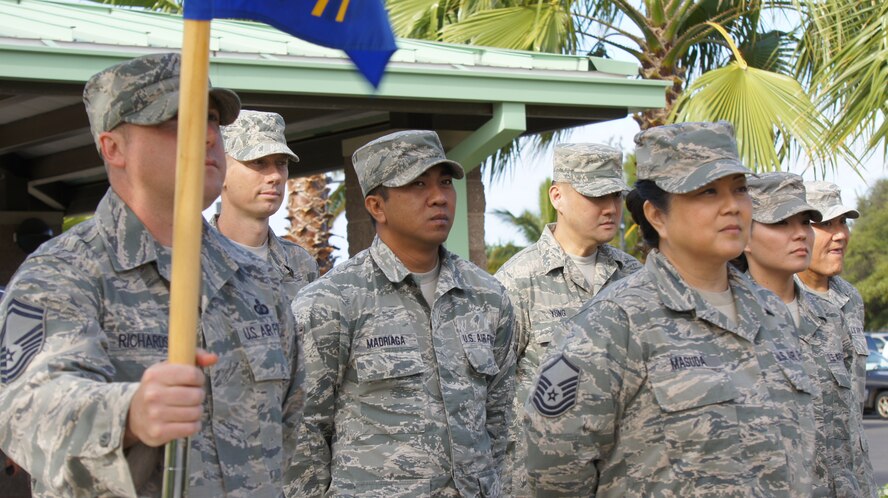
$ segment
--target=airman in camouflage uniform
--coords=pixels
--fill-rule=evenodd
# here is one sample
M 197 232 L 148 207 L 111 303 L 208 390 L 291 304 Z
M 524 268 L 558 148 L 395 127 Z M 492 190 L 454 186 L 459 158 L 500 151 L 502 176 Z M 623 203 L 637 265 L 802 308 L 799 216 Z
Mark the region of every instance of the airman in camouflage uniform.
M 622 216 L 622 195 L 629 190 L 622 177 L 622 155 L 619 150 L 601 144 L 560 144 L 555 147 L 553 184 L 549 191 L 551 201 L 557 212 L 557 223 L 549 224 L 537 242 L 515 255 L 495 275 L 507 289 L 516 311 L 517 372 L 516 421 L 513 428 L 513 496 L 529 496 L 524 462 L 527 452 L 523 426 L 523 408 L 542 355 L 552 339 L 550 334 L 552 325 L 573 314 L 600 290 L 642 268 L 637 259 L 607 244 L 618 232 Z
M 787 330 L 793 330 L 787 308 L 771 293 L 760 288 L 726 262 L 743 252 L 752 207 L 745 190 L 744 169 L 738 158 L 731 125 L 720 123 L 687 123 L 654 128 L 636 135 L 640 204 L 630 195 L 630 208 L 652 250 L 643 269 L 618 282 L 592 300 L 564 324 L 546 354 L 526 406 L 529 481 L 537 496 L 810 496 L 813 449 L 804 432 L 813 433 L 813 413 L 807 412 L 815 386 L 807 373 L 798 341 Z M 689 264 L 713 282 L 705 291 L 691 286 L 681 268 Z M 729 292 L 731 303 L 726 307 L 704 296 Z M 710 290 L 724 284 L 726 291 Z
M 855 399 L 855 414 L 851 416 L 852 436 L 857 442 L 853 448 L 854 467 L 861 489 L 861 496 L 874 496 L 878 494 L 873 475 L 866 437 L 862 424 L 862 406 L 865 395 L 866 370 L 865 366 L 868 350 L 864 335 L 864 304 L 858 291 L 848 282 L 839 276 L 844 266 L 844 256 L 851 235 L 846 220 L 859 218 L 859 212 L 842 204 L 840 189 L 835 184 L 821 181 L 805 182 L 807 202 L 823 213 L 823 221 L 814 224 L 815 239 L 811 263 L 807 270 L 797 274 L 797 281 L 803 288 L 840 309 L 843 315 L 846 332 L 843 340 L 846 364 L 850 368 Z
M 221 213 L 213 217 L 211 224 L 238 246 L 268 262 L 280 276 L 283 291 L 288 300 L 292 300 L 299 290 L 318 276 L 318 265 L 307 251 L 300 246 L 276 236 L 269 226 L 269 217 L 278 211 L 284 199 L 289 161 L 299 161 L 298 156 L 289 148 L 284 134 L 285 124 L 283 118 L 277 113 L 242 110 L 235 122 L 222 128 L 227 157 L 226 179 L 223 184 Z
M 301 352 L 289 311 L 267 269 L 208 226 L 203 226 L 200 316 L 198 365 L 214 365 L 205 375 L 196 367 L 163 363 L 167 356 L 171 242 L 180 57 L 176 54 L 156 54 L 129 60 L 94 75 L 85 86 L 84 99 L 94 138 L 106 164 L 111 188 L 98 205 L 95 217 L 47 243 L 30 256 L 16 273 L 0 306 L 2 363 L 0 446 L 32 474 L 36 496 L 160 496 L 162 443 L 191 435 L 189 497 L 281 497 L 301 418 L 303 365 Z M 209 205 L 222 188 L 224 156 L 218 125 L 234 122 L 241 104 L 232 91 L 210 88 L 204 204 Z
M 446 159 L 435 132 L 411 130 L 391 134 L 368 143 L 354 153 L 353 163 L 378 235 L 369 247 L 303 289 L 292 304 L 298 327 L 304 333 L 306 357 L 305 429 L 299 437 L 307 439 L 301 470 L 304 476 L 295 493 L 304 496 L 419 497 L 502 496 L 508 430 L 513 416 L 515 358 L 512 334 L 513 310 L 503 287 L 483 270 L 442 248 L 452 224 L 456 199 L 451 179 L 464 177 L 462 166 Z M 429 287 L 425 276 L 438 270 L 437 283 Z
M 843 349 L 844 326 L 841 313 L 836 307 L 800 288 L 792 275 L 809 264 L 814 235 L 809 221 L 820 222 L 822 214 L 805 202 L 805 190 L 802 178 L 796 174 L 778 172 L 762 174 L 748 182 L 750 195 L 753 201 L 753 227 L 749 244 L 745 252 L 750 275 L 786 303 L 791 312 L 814 379 L 820 385 L 820 394 L 813 397 L 816 428 L 814 496 L 832 496 L 851 497 L 862 496 L 852 460 L 852 418 L 861 414 L 855 408 L 850 374 L 845 362 L 845 353 Z

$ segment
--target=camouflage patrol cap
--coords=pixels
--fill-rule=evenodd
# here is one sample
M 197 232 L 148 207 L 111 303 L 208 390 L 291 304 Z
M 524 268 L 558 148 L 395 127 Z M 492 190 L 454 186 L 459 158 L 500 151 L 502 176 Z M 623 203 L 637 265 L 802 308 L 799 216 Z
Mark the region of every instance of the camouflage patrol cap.
M 434 131 L 422 130 L 406 130 L 393 133 L 374 140 L 356 150 L 352 159 L 364 197 L 377 186 L 396 187 L 404 186 L 421 175 L 427 170 L 439 164 L 448 165 L 454 178 L 459 179 L 464 177 L 464 170 L 459 163 L 447 159 L 438 136 Z
M 821 213 L 805 201 L 805 189 L 802 177 L 795 174 L 785 172 L 763 173 L 755 178 L 750 178 L 747 184 L 753 207 L 752 219 L 758 222 L 768 224 L 776 223 L 802 212 L 810 212 L 812 221 L 819 222 L 822 218 Z
M 810 182 L 805 182 L 806 194 L 806 201 L 821 212 L 823 216 L 823 220 L 831 220 L 843 215 L 847 218 L 854 219 L 859 218 L 859 212 L 852 208 L 842 205 L 841 192 L 838 186 L 832 183 L 823 181 L 814 181 Z
M 276 113 L 255 111 L 251 110 L 242 110 L 235 122 L 222 128 L 226 152 L 230 156 L 240 161 L 249 161 L 275 154 L 282 154 L 286 155 L 295 162 L 299 161 L 298 156 L 289 148 L 284 134 L 285 126 L 284 118 Z
M 181 57 L 177 52 L 147 55 L 128 60 L 110 67 L 92 76 L 85 85 L 83 99 L 89 119 L 92 134 L 97 145 L 99 133 L 113 129 L 122 123 L 141 125 L 157 125 L 175 117 L 178 112 Z M 232 90 L 213 88 L 209 85 L 209 95 L 217 105 L 222 125 L 230 124 L 236 119 L 240 109 L 240 100 Z
M 634 139 L 636 144 L 637 178 L 641 180 L 651 180 L 660 188 L 670 193 L 681 194 L 690 192 L 718 179 L 735 174 L 751 174 L 740 161 L 732 125 L 724 120 L 716 122 L 690 122 L 654 127 L 637 134 Z
M 577 192 L 588 197 L 599 197 L 618 192 L 626 192 L 630 190 L 622 176 L 622 154 L 620 150 L 606 145 L 587 143 L 557 144 L 554 154 L 554 161 L 553 182 L 568 182 Z

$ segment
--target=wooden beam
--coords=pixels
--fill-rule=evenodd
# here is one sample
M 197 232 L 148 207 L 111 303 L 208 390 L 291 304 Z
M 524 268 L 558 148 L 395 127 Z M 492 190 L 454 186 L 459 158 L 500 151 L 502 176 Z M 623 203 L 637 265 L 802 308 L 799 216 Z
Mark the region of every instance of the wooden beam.
M 104 166 L 95 145 L 89 145 L 37 158 L 31 161 L 31 165 L 27 173 L 30 180 L 42 183 L 60 179 L 71 180 L 79 177 L 94 177 L 96 169 Z
M 59 140 L 82 134 L 89 133 L 89 122 L 83 104 L 80 103 L 52 111 L 35 115 L 0 125 L 0 155 L 16 150 Z
M 261 94 L 245 92 L 239 92 L 244 108 L 257 108 L 282 109 L 275 111 L 280 113 L 286 108 L 309 109 L 350 110 L 375 110 L 389 112 L 410 112 L 456 114 L 477 114 L 492 115 L 492 104 L 486 103 L 460 102 L 450 102 L 422 100 L 409 100 L 369 98 L 328 97 L 315 95 L 271 94 Z

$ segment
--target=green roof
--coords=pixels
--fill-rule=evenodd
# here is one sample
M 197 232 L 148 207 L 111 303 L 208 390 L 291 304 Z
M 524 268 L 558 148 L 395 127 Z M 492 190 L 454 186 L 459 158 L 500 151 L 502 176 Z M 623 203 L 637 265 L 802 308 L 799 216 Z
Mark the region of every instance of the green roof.
M 636 64 L 590 57 L 539 53 L 401 39 L 376 97 L 430 98 L 463 101 L 509 101 L 555 105 L 601 105 L 611 107 L 644 108 L 663 106 L 665 82 L 625 78 L 638 73 Z M 48 81 L 82 81 L 109 64 L 137 54 L 181 49 L 182 20 L 180 16 L 97 4 L 39 0 L 0 0 L 0 78 L 42 79 Z M 355 71 L 343 52 L 311 44 L 259 23 L 217 19 L 211 24 L 211 75 L 215 84 L 241 90 L 363 96 L 373 92 Z M 466 85 L 473 87 L 471 92 L 464 92 Z

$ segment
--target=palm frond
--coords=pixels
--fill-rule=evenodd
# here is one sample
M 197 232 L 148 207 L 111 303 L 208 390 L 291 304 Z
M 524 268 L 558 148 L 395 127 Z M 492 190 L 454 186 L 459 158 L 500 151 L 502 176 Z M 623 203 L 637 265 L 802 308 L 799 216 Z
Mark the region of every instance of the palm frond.
M 558 143 L 566 141 L 573 131 L 568 129 L 544 132 L 528 136 L 518 137 L 495 153 L 482 165 L 484 177 L 489 181 L 499 181 L 517 173 L 517 166 L 521 164 L 535 165 Z
M 516 254 L 521 251 L 523 247 L 510 242 L 511 243 L 486 245 L 485 250 L 487 258 L 487 270 L 490 274 L 494 274 L 498 269 Z
M 888 152 L 888 125 L 885 120 L 888 115 L 888 84 L 888 2 L 847 2 L 843 0 L 826 0 L 819 2 L 804 2 L 796 0 L 797 7 L 807 21 L 806 28 L 801 36 L 795 67 L 797 77 L 811 85 L 816 90 L 820 110 L 830 116 L 833 124 L 826 139 L 835 147 L 842 147 L 859 140 L 869 151 L 881 147 L 884 154 Z
M 331 216 L 331 220 L 337 219 L 341 214 L 345 212 L 346 206 L 346 199 L 345 182 L 341 182 L 329 195 L 327 199 L 328 206 L 327 207 L 327 211 Z
M 817 159 L 822 166 L 835 166 L 835 157 L 828 152 L 823 140 L 828 128 L 824 120 L 798 82 L 787 76 L 747 66 L 746 62 L 726 32 L 718 25 L 737 58 L 727 66 L 707 72 L 698 78 L 681 97 L 673 110 L 672 119 L 676 121 L 713 121 L 722 119 L 734 123 L 741 160 L 755 171 L 779 169 L 784 156 L 789 153 L 788 145 L 792 139 L 808 157 Z
M 438 8 L 441 2 L 437 0 L 399 0 L 387 2 L 387 8 L 392 29 L 396 36 L 407 38 L 426 39 L 435 39 L 440 26 L 439 17 L 440 12 Z
M 496 209 L 492 213 L 506 223 L 517 229 L 527 241 L 529 243 L 533 243 L 537 241 L 545 228 L 545 223 L 543 223 L 539 215 L 526 210 L 517 216 L 507 210 L 501 209 Z
M 777 30 L 772 30 L 762 33 L 756 31 L 748 38 L 738 43 L 738 49 L 750 67 L 788 75 L 792 75 L 792 67 L 790 63 L 794 49 L 795 43 L 794 37 L 789 33 Z
M 534 5 L 520 6 L 479 11 L 468 16 L 460 22 L 444 26 L 441 32 L 443 41 L 455 43 L 470 43 L 474 45 L 491 46 L 509 49 L 528 50 L 557 53 L 574 51 L 576 46 L 576 37 L 571 13 L 556 2 L 548 3 L 541 3 Z
M 122 7 L 130 7 L 147 10 L 160 12 L 177 14 L 182 12 L 183 4 L 181 1 L 173 0 L 89 0 L 94 2 Z
M 540 185 L 538 195 L 538 201 L 540 213 L 540 220 L 544 226 L 549 223 L 553 223 L 557 221 L 557 211 L 551 203 L 549 196 L 549 190 L 552 184 L 551 178 L 546 178 Z
M 861 136 L 867 141 L 867 148 L 874 149 L 881 143 L 883 151 L 888 151 L 888 126 L 885 121 L 888 116 L 888 3 L 881 2 L 870 7 L 866 21 L 850 38 L 837 41 L 834 45 L 842 44 L 831 57 L 831 63 L 819 71 L 814 82 L 823 89 L 821 105 L 826 110 L 837 111 L 838 118 L 831 129 L 828 139 L 835 144 L 841 144 Z

